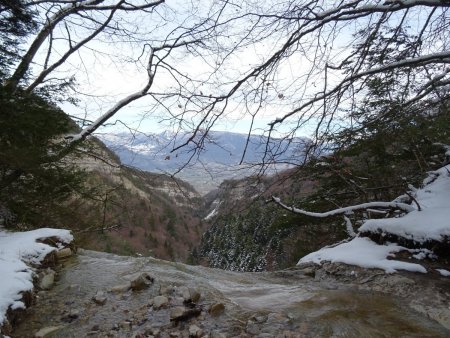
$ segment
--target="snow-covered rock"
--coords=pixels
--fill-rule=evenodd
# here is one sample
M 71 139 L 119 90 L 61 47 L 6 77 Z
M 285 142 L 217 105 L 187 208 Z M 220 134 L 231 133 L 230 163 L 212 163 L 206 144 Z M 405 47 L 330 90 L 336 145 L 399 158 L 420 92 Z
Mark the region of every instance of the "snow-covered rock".
M 325 247 L 300 259 L 299 264 L 310 262 L 320 264 L 324 261 L 337 262 L 368 268 L 376 268 L 384 270 L 388 273 L 392 273 L 398 270 L 405 270 L 426 273 L 426 268 L 418 264 L 403 262 L 386 258 L 395 253 L 406 249 L 395 244 L 383 245 L 379 245 L 367 238 L 363 238 L 357 237 L 348 242 L 332 247 Z
M 29 291 L 33 289 L 33 277 L 35 273 L 35 268 L 43 262 L 46 256 L 57 249 L 56 248 L 38 241 L 47 238 L 57 238 L 62 244 L 68 244 L 74 239 L 69 230 L 44 228 L 26 232 L 9 232 L 0 228 L 0 327 L 4 324 L 7 319 L 6 314 L 9 309 L 16 309 L 25 308 L 25 304 L 22 300 L 22 293 Z
M 402 217 L 381 219 L 374 219 L 368 220 L 359 228 L 359 232 L 378 232 L 396 235 L 415 242 L 422 243 L 431 240 L 438 241 L 442 241 L 450 237 L 450 219 L 448 215 L 450 208 L 450 165 L 433 172 L 433 181 L 417 191 L 416 199 L 422 210 L 416 210 L 409 213 Z
M 420 244 L 427 242 L 443 242 L 447 245 L 450 238 L 450 219 L 447 214 L 450 209 L 450 164 L 432 173 L 424 182 L 424 187 L 415 191 L 416 209 L 401 217 L 368 220 L 358 229 L 359 233 L 367 235 L 378 234 L 388 238 L 392 237 Z M 426 256 L 435 257 L 434 253 L 429 250 L 411 250 L 393 243 L 382 245 L 377 244 L 368 238 L 356 237 L 350 241 L 331 247 L 325 247 L 300 259 L 299 264 L 310 262 L 320 264 L 325 261 L 354 265 L 366 268 L 378 268 L 390 273 L 400 270 L 406 270 L 418 272 L 427 272 L 422 265 L 390 259 L 395 253 L 405 250 L 415 254 L 413 258 L 420 259 Z

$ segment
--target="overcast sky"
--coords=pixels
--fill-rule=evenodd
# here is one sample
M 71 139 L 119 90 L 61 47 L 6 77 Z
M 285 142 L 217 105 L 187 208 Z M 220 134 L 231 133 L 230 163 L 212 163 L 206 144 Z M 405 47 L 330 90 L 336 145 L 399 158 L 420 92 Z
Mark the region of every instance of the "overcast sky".
M 185 94 L 204 94 L 203 103 L 207 101 L 208 95 L 222 95 L 230 90 L 236 80 L 249 73 L 251 69 L 265 61 L 284 44 L 298 23 L 287 20 L 279 27 L 277 18 L 268 24 L 269 30 L 265 31 L 265 23 L 260 26 L 257 15 L 234 20 L 232 25 L 220 26 L 216 35 L 208 40 L 208 49 L 198 52 L 191 49 L 179 49 L 166 60 L 178 70 L 172 73 L 165 68 L 158 68 L 151 91 L 158 93 L 157 99 L 141 98 L 117 113 L 100 132 L 124 130 L 119 120 L 130 128 L 148 132 L 157 132 L 171 128 L 170 123 L 160 122 L 168 117 L 168 113 L 178 115 L 185 112 L 183 119 L 194 127 L 205 111 L 194 111 L 201 106 L 187 99 Z M 117 101 L 142 88 L 147 79 L 145 68 L 149 53 L 148 45 L 161 45 L 166 37 L 172 38 L 196 20 L 217 9 L 223 1 L 201 0 L 197 2 L 169 1 L 158 7 L 157 15 L 138 12 L 124 14 L 116 24 L 133 32 L 133 39 L 126 35 L 99 35 L 97 40 L 72 55 L 54 75 L 62 77 L 75 76 L 77 81 L 76 96 L 80 101 L 78 108 L 64 103 L 63 108 L 69 114 L 94 120 L 114 105 Z M 267 130 L 267 124 L 299 107 L 300 102 L 328 90 L 345 75 L 342 70 L 328 69 L 328 82 L 324 84 L 324 65 L 329 62 L 338 64 L 351 50 L 352 34 L 366 24 L 365 17 L 362 21 L 341 23 L 322 27 L 317 35 L 306 35 L 293 49 L 291 54 L 285 56 L 275 65 L 276 71 L 265 69 L 262 73 L 246 82 L 227 104 L 227 117 L 218 119 L 212 129 L 247 133 L 251 123 L 251 112 L 258 111 L 252 127 L 253 134 Z M 258 11 L 263 12 L 296 3 L 284 3 L 268 0 L 248 0 L 240 5 L 229 2 L 220 19 L 240 17 L 243 13 Z M 54 32 L 54 55 L 61 54 L 67 43 L 66 26 L 60 24 Z M 72 38 L 79 41 L 89 32 L 76 16 L 70 23 Z M 295 130 L 300 115 L 293 115 L 291 119 L 287 119 L 279 126 L 278 133 Z M 308 135 L 316 121 L 312 119 L 296 132 L 298 136 Z M 178 86 L 188 89 L 180 96 L 174 95 L 164 99 L 161 105 L 158 100 L 166 93 L 176 92 Z M 44 51 L 36 62 L 36 67 L 43 64 L 46 56 Z M 235 51 L 227 51 L 243 38 Z M 342 111 L 346 103 L 343 99 L 338 105 Z M 191 76 L 195 81 L 185 81 L 184 75 Z M 318 106 L 310 108 L 313 112 L 321 109 L 319 101 Z M 178 25 L 183 28 L 170 35 Z M 333 119 L 338 122 L 339 109 Z M 402 17 L 400 12 L 397 20 L 393 14 L 394 22 Z

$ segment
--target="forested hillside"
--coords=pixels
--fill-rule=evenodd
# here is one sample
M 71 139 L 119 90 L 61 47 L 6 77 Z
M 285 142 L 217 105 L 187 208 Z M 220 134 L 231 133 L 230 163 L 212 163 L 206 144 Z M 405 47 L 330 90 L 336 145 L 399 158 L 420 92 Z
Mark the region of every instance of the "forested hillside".
M 203 230 L 196 211 L 202 204 L 200 196 L 188 183 L 160 174 L 150 174 L 121 165 L 117 157 L 98 140 L 92 139 L 66 153 L 66 144 L 54 141 L 63 132 L 76 132 L 79 128 L 64 113 L 51 102 L 32 94 L 20 93 L 12 94 L 2 88 L 0 92 L 2 111 L 0 126 L 2 133 L 0 140 L 0 207 L 1 223 L 9 229 L 22 230 L 44 227 L 59 227 L 72 230 L 80 247 L 131 255 L 139 254 L 186 261 L 194 244 L 198 241 Z
M 325 155 L 313 159 L 306 165 L 269 178 L 265 177 L 224 182 L 216 194 L 210 198 L 209 214 L 206 219 L 210 225 L 202 240 L 200 256 L 212 266 L 241 271 L 257 271 L 267 269 L 277 269 L 294 265 L 299 258 L 322 247 L 350 237 L 363 221 L 372 218 L 385 218 L 399 213 L 399 210 L 384 208 L 380 209 L 367 207 L 357 211 L 324 218 L 297 214 L 272 203 L 274 196 L 289 207 L 295 207 L 306 211 L 319 213 L 363 203 L 383 201 L 389 202 L 403 195 L 403 201 L 415 205 L 415 193 L 428 173 L 449 163 L 448 145 L 450 141 L 450 116 L 446 100 L 430 106 L 420 107 L 398 119 L 386 114 L 381 118 L 374 118 L 367 127 L 356 130 L 347 129 L 339 134 L 333 135 L 332 146 Z M 433 247 L 440 252 L 441 259 L 449 260 L 449 244 L 448 239 L 441 243 L 431 243 L 426 247 Z M 388 238 L 411 248 L 421 247 L 420 243 L 392 237 L 381 237 L 377 239 L 382 243 Z

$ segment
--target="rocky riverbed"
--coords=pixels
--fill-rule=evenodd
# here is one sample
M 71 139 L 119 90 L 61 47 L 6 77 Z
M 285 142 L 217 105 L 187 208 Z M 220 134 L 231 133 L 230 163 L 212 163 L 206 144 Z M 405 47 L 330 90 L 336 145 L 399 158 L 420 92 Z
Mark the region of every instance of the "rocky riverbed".
M 368 270 L 335 264 L 307 265 L 288 270 L 266 273 L 239 273 L 193 266 L 147 258 L 122 257 L 104 253 L 80 250 L 78 255 L 67 260 L 56 274 L 54 288 L 38 291 L 34 306 L 28 309 L 25 317 L 12 333 L 12 337 L 213 337 L 450 337 L 450 292 L 448 278 L 435 276 L 431 278 L 420 274 L 386 274 L 382 271 Z

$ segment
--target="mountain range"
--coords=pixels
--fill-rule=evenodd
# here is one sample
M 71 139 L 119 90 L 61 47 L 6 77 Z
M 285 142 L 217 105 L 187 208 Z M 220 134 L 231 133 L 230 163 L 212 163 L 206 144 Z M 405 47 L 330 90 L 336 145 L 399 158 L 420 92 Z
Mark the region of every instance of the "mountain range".
M 241 178 L 260 172 L 264 167 L 264 173 L 269 174 L 288 168 L 304 160 L 302 153 L 307 140 L 302 138 L 270 139 L 269 143 L 267 137 L 229 132 L 209 131 L 207 135 L 200 133 L 183 147 L 177 150 L 180 145 L 184 144 L 193 136 L 188 133 L 175 133 L 164 131 L 160 133 L 134 133 L 105 134 L 99 137 L 107 146 L 119 156 L 122 163 L 146 171 L 174 175 L 189 182 L 203 195 L 217 188 L 223 180 Z

